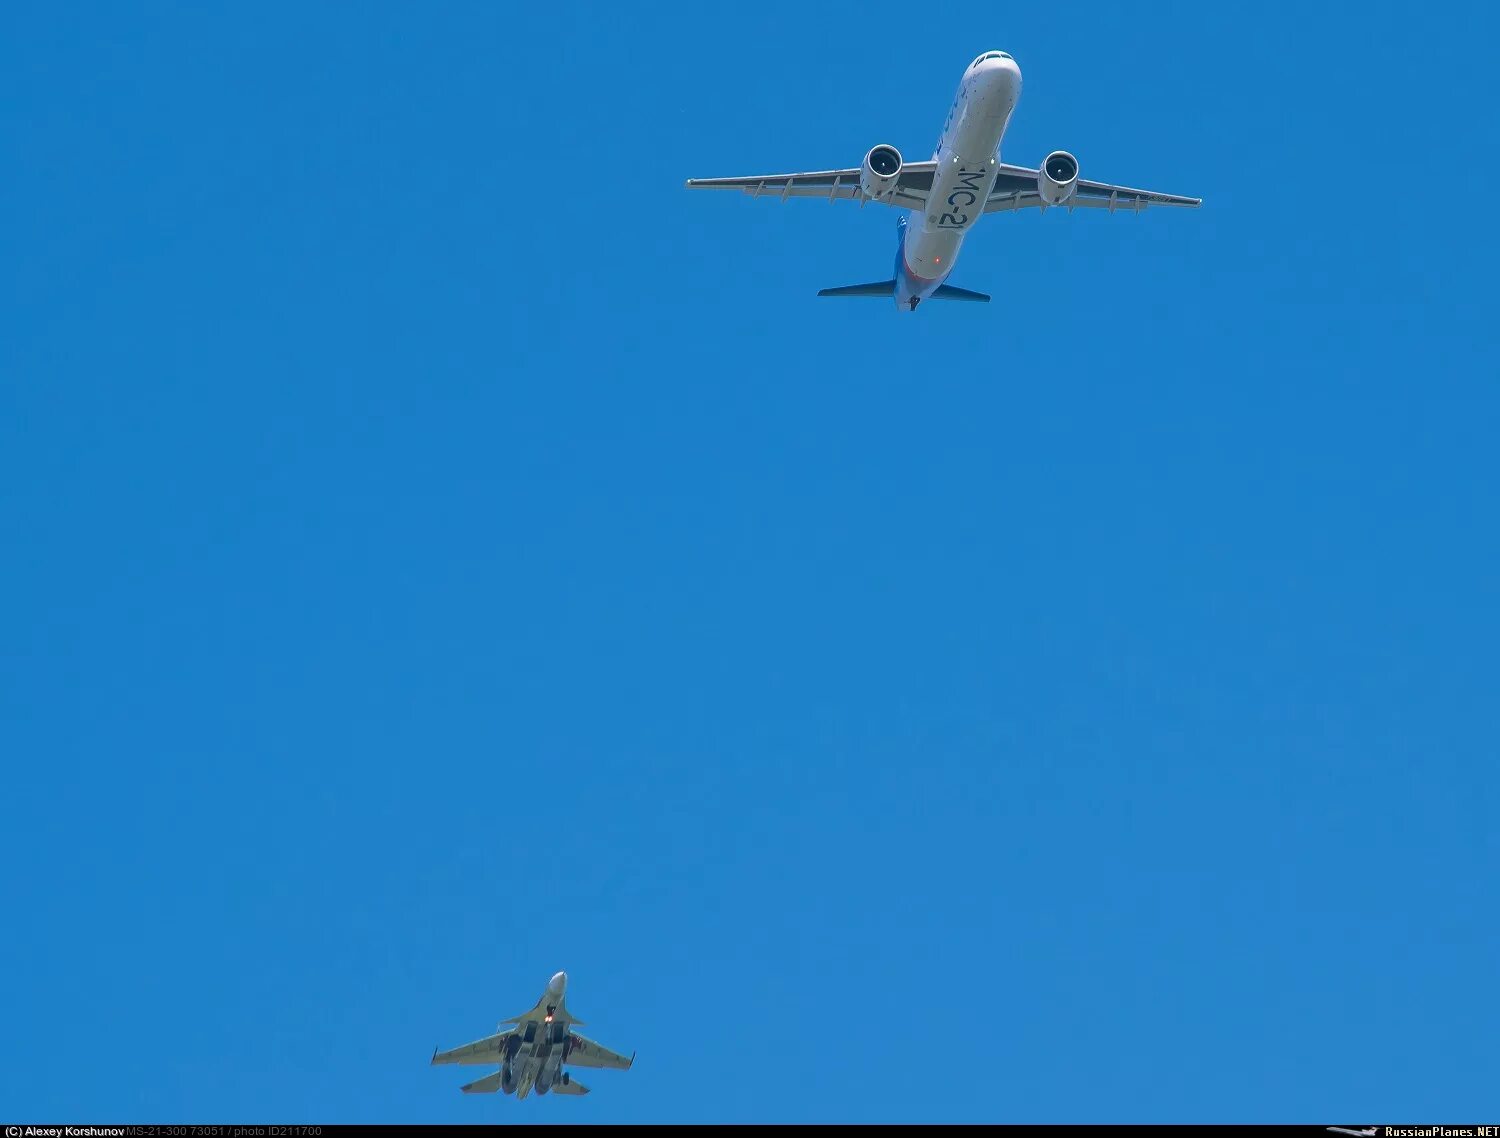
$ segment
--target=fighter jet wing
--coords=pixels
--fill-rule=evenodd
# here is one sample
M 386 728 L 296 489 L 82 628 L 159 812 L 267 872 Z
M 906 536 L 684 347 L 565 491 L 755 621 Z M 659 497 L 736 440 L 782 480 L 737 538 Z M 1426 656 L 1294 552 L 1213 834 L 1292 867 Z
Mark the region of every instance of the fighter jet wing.
M 633 1064 L 634 1054 L 627 1058 L 575 1033 L 570 1036 L 570 1048 L 565 1062 L 571 1065 L 600 1068 L 628 1069 Z
M 468 1064 L 475 1065 L 496 1064 L 502 1062 L 503 1042 L 515 1032 L 508 1030 L 445 1052 L 435 1050 L 430 1064 Z
M 589 1088 L 570 1077 L 565 1081 L 559 1081 L 552 1084 L 551 1091 L 556 1094 L 573 1095 L 585 1095 L 590 1093 Z

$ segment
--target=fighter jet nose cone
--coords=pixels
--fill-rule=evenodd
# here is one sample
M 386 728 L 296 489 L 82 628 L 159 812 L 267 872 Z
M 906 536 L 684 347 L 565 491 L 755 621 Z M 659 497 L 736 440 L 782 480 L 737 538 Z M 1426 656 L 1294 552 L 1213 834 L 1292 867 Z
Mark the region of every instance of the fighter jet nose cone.
M 560 971 L 551 978 L 549 984 L 549 988 L 552 992 L 560 994 L 564 991 L 567 983 L 567 976 L 565 972 Z

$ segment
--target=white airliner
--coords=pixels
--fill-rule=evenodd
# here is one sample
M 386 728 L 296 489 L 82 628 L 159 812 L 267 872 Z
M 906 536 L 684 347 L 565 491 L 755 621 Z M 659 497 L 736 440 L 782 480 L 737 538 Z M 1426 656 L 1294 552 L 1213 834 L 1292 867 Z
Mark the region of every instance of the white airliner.
M 1021 71 L 1009 54 L 994 50 L 977 57 L 966 70 L 931 161 L 905 163 L 897 148 L 882 143 L 868 151 L 860 168 L 718 179 L 689 179 L 688 188 L 739 189 L 754 196 L 809 197 L 877 202 L 906 210 L 898 221 L 898 247 L 893 280 L 821 290 L 819 296 L 893 297 L 898 308 L 913 311 L 925 298 L 989 302 L 990 296 L 946 285 L 968 232 L 983 214 L 1034 207 L 1096 208 L 1137 213 L 1153 205 L 1198 207 L 1200 200 L 1079 179 L 1079 162 L 1067 151 L 1054 151 L 1035 170 L 999 162 L 999 147 L 1021 94 Z

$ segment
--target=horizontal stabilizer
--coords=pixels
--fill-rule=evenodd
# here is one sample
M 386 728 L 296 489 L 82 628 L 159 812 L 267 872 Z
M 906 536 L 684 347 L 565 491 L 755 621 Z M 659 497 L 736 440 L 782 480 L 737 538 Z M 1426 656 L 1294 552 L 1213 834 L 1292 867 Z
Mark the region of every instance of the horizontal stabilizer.
M 823 289 L 818 292 L 817 296 L 893 297 L 895 293 L 895 282 L 893 278 L 885 281 Z
M 978 302 L 990 302 L 991 296 L 984 294 L 944 284 L 940 286 L 932 295 L 932 299 L 942 299 Z
M 460 1088 L 462 1092 L 467 1094 L 486 1093 L 493 1093 L 499 1090 L 503 1071 L 498 1071 L 490 1075 L 465 1085 Z
M 553 1093 L 571 1095 L 585 1095 L 590 1093 L 589 1088 L 573 1079 L 569 1076 L 568 1080 L 555 1082 L 551 1089 Z
M 891 297 L 895 295 L 896 282 L 892 280 L 885 281 L 823 289 L 816 294 L 821 297 Z M 936 300 L 954 300 L 976 302 L 990 302 L 991 296 L 945 284 L 939 286 L 930 297 Z

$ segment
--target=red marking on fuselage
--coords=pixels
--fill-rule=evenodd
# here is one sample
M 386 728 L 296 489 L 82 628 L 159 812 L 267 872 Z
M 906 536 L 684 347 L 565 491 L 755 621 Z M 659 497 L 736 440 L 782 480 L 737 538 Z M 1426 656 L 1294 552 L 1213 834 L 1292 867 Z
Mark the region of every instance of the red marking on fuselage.
M 925 284 L 932 284 L 942 279 L 940 275 L 934 278 L 928 278 L 918 273 L 912 269 L 905 256 L 905 252 L 903 247 L 902 254 L 902 260 L 903 268 L 910 279 Z

